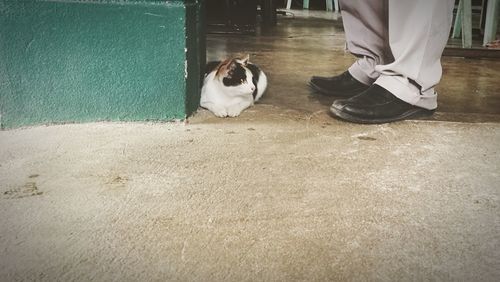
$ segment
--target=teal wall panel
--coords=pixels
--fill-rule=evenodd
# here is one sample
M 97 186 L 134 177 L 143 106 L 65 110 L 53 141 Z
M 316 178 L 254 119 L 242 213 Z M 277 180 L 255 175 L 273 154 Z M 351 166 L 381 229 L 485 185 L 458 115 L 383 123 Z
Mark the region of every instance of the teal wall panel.
M 36 124 L 109 120 L 134 121 L 183 119 L 197 108 L 199 100 L 201 54 L 205 51 L 200 49 L 200 17 L 198 1 L 14 1 L 0 0 L 0 108 L 2 128 L 8 128 Z

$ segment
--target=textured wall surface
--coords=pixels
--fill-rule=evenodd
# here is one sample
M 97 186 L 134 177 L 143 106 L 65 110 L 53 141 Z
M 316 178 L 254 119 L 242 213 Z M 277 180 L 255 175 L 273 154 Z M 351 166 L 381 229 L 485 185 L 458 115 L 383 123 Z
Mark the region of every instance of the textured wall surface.
M 18 1 L 0 0 L 0 95 L 1 127 L 7 128 L 34 124 L 107 120 L 162 120 L 183 119 L 197 108 L 199 98 L 199 79 L 200 51 L 198 38 L 200 12 L 197 1 Z

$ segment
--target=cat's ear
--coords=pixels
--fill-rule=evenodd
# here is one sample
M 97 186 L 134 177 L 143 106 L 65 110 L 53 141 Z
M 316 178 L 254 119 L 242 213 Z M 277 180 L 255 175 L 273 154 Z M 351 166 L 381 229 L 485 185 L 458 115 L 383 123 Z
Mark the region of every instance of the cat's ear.
M 225 75 L 224 76 L 228 78 L 232 78 L 233 74 L 234 74 L 234 70 L 238 67 L 237 64 L 236 60 L 232 59 L 234 60 L 231 60 L 227 67 L 227 71 Z
M 248 54 L 247 54 L 241 59 L 240 63 L 241 61 L 241 64 L 246 66 L 249 62 L 250 55 Z
M 216 73 L 216 76 L 229 77 L 231 77 L 233 73 L 237 66 L 236 63 L 237 62 L 233 59 L 231 60 L 230 59 L 223 61 L 218 67 L 218 69 Z

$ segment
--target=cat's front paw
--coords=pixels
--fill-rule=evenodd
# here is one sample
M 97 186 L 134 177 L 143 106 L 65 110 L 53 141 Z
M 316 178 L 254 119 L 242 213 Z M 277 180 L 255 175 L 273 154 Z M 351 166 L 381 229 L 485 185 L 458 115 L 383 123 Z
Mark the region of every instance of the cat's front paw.
M 229 107 L 227 111 L 227 115 L 230 117 L 236 117 L 240 115 L 242 111 L 242 109 L 238 107 L 239 108 L 233 107 Z
M 212 112 L 215 116 L 223 118 L 228 116 L 228 114 L 226 110 L 221 108 L 221 109 L 212 110 Z
M 211 103 L 201 103 L 201 106 L 207 109 L 215 115 L 215 116 L 220 117 L 227 117 L 228 115 L 228 114 L 225 108 Z

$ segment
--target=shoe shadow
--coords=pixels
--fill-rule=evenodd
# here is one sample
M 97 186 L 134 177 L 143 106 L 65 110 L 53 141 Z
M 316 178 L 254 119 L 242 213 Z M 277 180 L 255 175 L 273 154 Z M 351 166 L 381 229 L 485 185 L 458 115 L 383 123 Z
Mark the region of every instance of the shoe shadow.
M 325 96 L 311 88 L 308 90 L 310 91 L 308 97 L 309 101 L 314 102 L 316 102 L 322 105 L 330 107 L 334 100 L 339 99 L 339 98 L 331 96 Z

